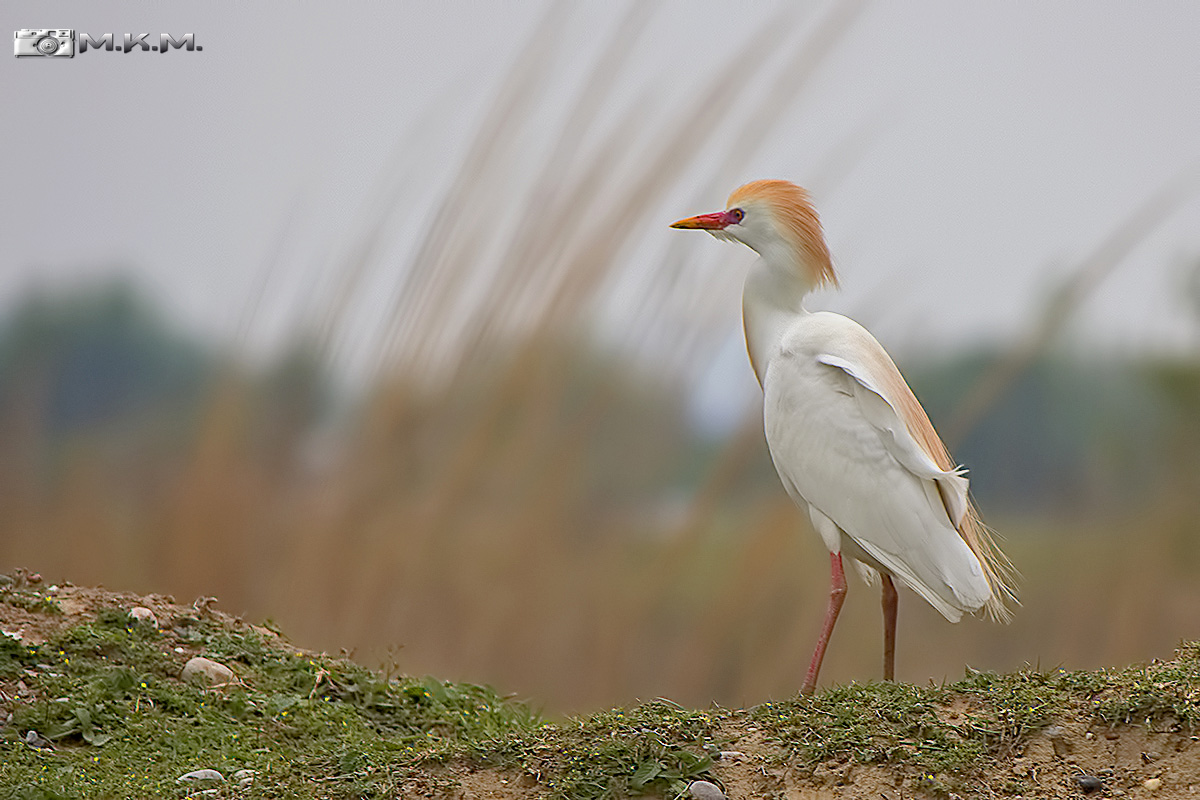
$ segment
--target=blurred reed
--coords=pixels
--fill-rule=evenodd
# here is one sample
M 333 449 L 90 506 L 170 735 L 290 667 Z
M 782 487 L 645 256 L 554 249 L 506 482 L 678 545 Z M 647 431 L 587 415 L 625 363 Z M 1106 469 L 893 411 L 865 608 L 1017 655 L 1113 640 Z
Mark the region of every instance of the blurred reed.
M 181 432 L 102 430 L 47 443 L 35 385 L 0 423 L 10 445 L 0 471 L 0 564 L 40 570 L 49 577 L 191 596 L 217 595 L 225 608 L 275 620 L 302 646 L 353 650 L 367 660 L 393 657 L 405 672 L 486 682 L 563 710 L 580 710 L 662 695 L 690 704 L 749 704 L 794 693 L 807 661 L 827 592 L 822 546 L 779 488 L 771 470 L 757 417 L 719 446 L 699 441 L 683 420 L 682 376 L 717 344 L 713 322 L 738 303 L 738 277 L 696 258 L 680 236 L 658 265 L 628 264 L 622 256 L 647 225 L 661 226 L 656 204 L 685 185 L 701 151 L 719 150 L 726 166 L 704 195 L 731 186 L 767 131 L 853 22 L 863 3 L 839 2 L 805 27 L 792 11 L 761 29 L 672 114 L 656 116 L 637 103 L 601 126 L 648 6 L 634 2 L 587 75 L 548 150 L 527 153 L 565 7 L 553 8 L 508 75 L 406 258 L 396 262 L 393 242 L 412 192 L 402 159 L 384 175 L 368 224 L 338 267 L 339 280 L 319 315 L 297 335 L 294 356 L 266 383 L 234 364 L 220 371 Z M 1008 550 L 1026 578 L 1023 612 L 1009 629 L 971 620 L 952 628 L 908 593 L 901 604 L 900 679 L 956 677 L 963 667 L 1082 666 L 1164 654 L 1176 638 L 1200 634 L 1194 502 L 1175 487 L 1122 518 L 991 522 L 1008 534 Z M 368 389 L 329 424 L 323 375 L 381 270 L 396 277 L 374 345 L 376 371 Z M 838 681 L 878 675 L 877 598 L 854 585 L 824 675 Z M 741 88 L 755 81 L 770 88 L 749 100 Z M 735 108 L 754 125 L 728 125 Z
M 1032 363 L 1047 351 L 1073 314 L 1140 242 L 1186 200 L 1191 197 L 1200 181 L 1200 165 L 1193 165 L 1174 176 L 1141 204 L 1090 253 L 1073 268 L 1048 299 L 1038 318 L 1031 323 L 1021 340 L 973 385 L 943 429 L 943 435 L 949 447 L 955 448 Z

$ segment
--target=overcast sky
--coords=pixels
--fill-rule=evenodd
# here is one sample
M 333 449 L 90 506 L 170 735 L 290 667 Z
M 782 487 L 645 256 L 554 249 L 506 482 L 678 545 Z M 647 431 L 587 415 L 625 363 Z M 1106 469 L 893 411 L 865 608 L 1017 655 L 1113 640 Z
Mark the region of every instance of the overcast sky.
M 414 208 L 433 201 L 418 191 L 450 176 L 487 100 L 546 7 L 519 2 L 134 3 L 5 1 L 0 10 L 4 29 L 58 26 L 89 32 L 193 32 L 202 52 L 78 54 L 74 59 L 0 57 L 0 162 L 8 189 L 0 195 L 0 312 L 33 286 L 59 285 L 115 272 L 134 276 L 189 329 L 228 339 L 263 285 L 258 324 L 265 332 L 310 300 L 334 254 L 352 240 L 382 166 L 399 152 L 427 182 L 413 192 Z M 921 0 L 872 3 L 737 180 L 782 176 L 804 183 L 850 141 L 857 158 L 835 183 L 813 187 L 843 281 L 843 292 L 812 302 L 857 316 L 894 350 L 1009 338 L 1034 314 L 1038 299 L 1158 187 L 1200 160 L 1200 2 L 979 2 Z M 1200 335 L 1181 289 L 1188 263 L 1200 262 L 1200 197 L 1193 195 L 1140 245 L 1087 304 L 1070 330 L 1075 340 L 1128 350 L 1195 348 Z M 670 0 L 651 13 L 621 91 L 654 104 L 694 95 L 739 46 L 790 3 Z M 558 86 L 565 103 L 600 39 L 626 13 L 624 3 L 568 3 Z M 664 226 L 678 217 L 721 207 L 731 185 L 700 201 L 697 193 L 714 168 L 700 160 L 646 226 L 645 243 L 628 257 L 651 262 L 675 233 Z M 740 360 L 736 295 L 722 319 L 730 344 L 714 363 Z M 735 269 L 751 254 L 698 236 L 698 253 L 716 247 Z M 794 16 L 798 30 L 827 4 Z M 282 266 L 265 280 L 264 265 L 279 255 Z

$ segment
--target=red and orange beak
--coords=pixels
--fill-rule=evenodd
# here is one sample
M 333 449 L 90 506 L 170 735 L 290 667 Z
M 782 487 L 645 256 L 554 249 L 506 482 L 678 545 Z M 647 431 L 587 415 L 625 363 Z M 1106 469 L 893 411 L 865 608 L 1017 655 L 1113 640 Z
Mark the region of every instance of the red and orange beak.
M 700 215 L 682 219 L 671 224 L 670 227 L 680 229 L 722 230 L 729 225 L 735 222 L 729 211 L 723 211 Z

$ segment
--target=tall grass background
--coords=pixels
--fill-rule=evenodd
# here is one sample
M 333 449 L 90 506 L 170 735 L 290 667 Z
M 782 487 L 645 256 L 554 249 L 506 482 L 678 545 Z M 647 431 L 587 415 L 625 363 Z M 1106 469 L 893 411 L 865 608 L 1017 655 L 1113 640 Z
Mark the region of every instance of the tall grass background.
M 407 149 L 381 172 L 361 229 L 342 254 L 316 308 L 302 308 L 287 350 L 273 366 L 252 366 L 236 346 L 216 360 L 177 341 L 155 356 L 165 328 L 126 291 L 35 300 L 7 325 L 0 401 L 0 566 L 38 569 L 49 579 L 192 597 L 209 594 L 252 619 L 271 617 L 299 644 L 394 662 L 406 672 L 489 683 L 559 710 L 581 710 L 663 695 L 687 704 L 749 704 L 796 692 L 823 613 L 828 579 L 824 549 L 776 483 L 755 410 L 730 434 L 696 431 L 685 397 L 721 345 L 739 301 L 741 275 L 721 261 L 725 248 L 666 233 L 660 259 L 632 261 L 630 244 L 671 222 L 654 214 L 664 197 L 695 195 L 679 216 L 711 204 L 742 178 L 765 137 L 852 24 L 861 4 L 843 1 L 813 19 L 800 14 L 772 21 L 666 114 L 642 101 L 611 114 L 645 8 L 635 3 L 587 73 L 549 140 L 539 135 L 564 7 L 552 10 L 499 87 L 454 175 L 442 176 L 411 241 L 396 241 L 412 216 L 419 154 Z M 983 510 L 1021 574 L 1023 607 L 1008 628 L 973 620 L 950 626 L 909 592 L 902 594 L 897 677 L 920 681 L 958 676 L 963 668 L 1088 667 L 1165 655 L 1180 638 L 1200 636 L 1200 367 L 1193 356 L 1144 363 L 1125 372 L 1156 418 L 1091 420 L 1083 438 L 1116 441 L 1072 462 L 1054 501 Z M 932 364 L 900 363 L 933 396 L 932 415 L 965 450 L 986 426 L 1037 424 L 1008 404 L 1031 370 L 1070 371 L 1057 333 L 1098 280 L 1194 186 L 1188 177 L 1165 187 L 1082 263 L 1011 350 L 983 354 L 945 391 Z M 822 677 L 830 682 L 876 678 L 881 649 L 878 597 L 854 583 Z M 104 374 L 155 365 L 156 401 L 129 405 L 118 391 L 101 413 L 74 415 L 61 379 L 67 351 Z M 122 359 L 66 347 L 65 331 L 90 315 L 106 321 Z M 813 164 L 809 182 L 831 189 L 865 144 L 852 140 Z M 700 179 L 690 171 L 701 155 L 721 167 Z M 1038 409 L 1069 418 L 1052 393 Z M 1109 437 L 1112 427 L 1139 431 L 1134 437 Z M 370 368 L 343 369 L 349 353 Z M 997 462 L 1019 474 L 1019 458 Z M 74 387 L 86 396 L 102 379 Z

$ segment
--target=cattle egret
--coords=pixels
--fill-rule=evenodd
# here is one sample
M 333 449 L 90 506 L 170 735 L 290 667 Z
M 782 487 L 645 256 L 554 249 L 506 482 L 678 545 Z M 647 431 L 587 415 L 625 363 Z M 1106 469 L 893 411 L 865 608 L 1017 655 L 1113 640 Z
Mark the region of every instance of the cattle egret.
M 818 218 L 805 189 L 784 180 L 759 180 L 734 190 L 724 211 L 678 220 L 671 227 L 705 230 L 717 238 L 741 242 L 760 254 L 744 281 L 743 322 L 750 362 L 764 394 L 764 427 L 770 454 L 786 492 L 809 517 L 831 554 L 831 591 L 825 619 L 801 692 L 813 693 L 825 651 L 846 593 L 842 556 L 847 554 L 869 584 L 881 578 L 884 625 L 884 678 L 893 680 L 897 599 L 893 578 L 910 587 L 953 623 L 965 612 L 981 612 L 1001 622 L 1011 617 L 1007 602 L 1015 600 L 1009 562 L 995 546 L 969 498 L 965 470 L 955 465 L 915 396 L 882 346 L 861 325 L 838 313 L 806 311 L 801 302 L 812 289 L 838 283 Z

